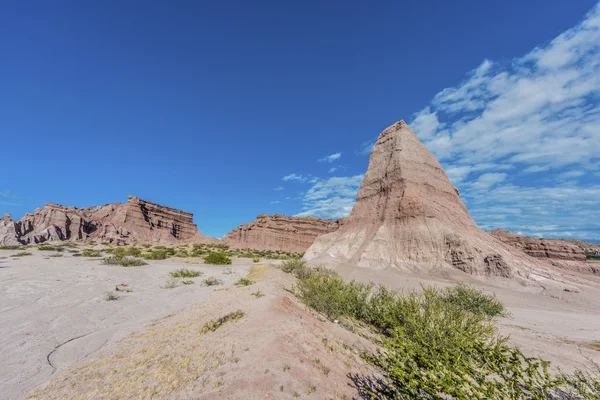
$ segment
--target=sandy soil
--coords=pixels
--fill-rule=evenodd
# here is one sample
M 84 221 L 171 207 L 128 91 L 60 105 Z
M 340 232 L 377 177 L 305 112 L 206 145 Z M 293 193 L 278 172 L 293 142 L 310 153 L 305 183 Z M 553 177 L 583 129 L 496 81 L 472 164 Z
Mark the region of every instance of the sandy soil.
M 128 335 L 133 331 L 156 319 L 165 316 L 203 299 L 218 286 L 206 287 L 201 284 L 203 278 L 214 276 L 224 281 L 225 286 L 231 286 L 232 282 L 247 274 L 248 266 L 236 265 L 231 267 L 232 274 L 224 274 L 225 267 L 186 264 L 183 260 L 148 261 L 150 265 L 139 267 L 102 266 L 100 259 L 77 257 L 65 252 L 63 257 L 47 257 L 53 252 L 29 250 L 33 255 L 19 258 L 9 257 L 18 251 L 0 250 L 0 372 L 0 399 L 13 399 L 21 397 L 34 387 L 46 381 L 53 375 L 71 367 L 100 349 Z M 204 276 L 192 279 L 196 284 L 181 285 L 171 289 L 160 288 L 171 278 L 167 273 L 181 267 L 204 271 Z M 115 285 L 126 283 L 131 292 L 117 292 L 120 297 L 117 301 L 105 301 L 105 293 L 115 290 Z
M 271 399 L 290 398 L 339 399 L 356 397 L 377 378 L 376 372 L 360 358 L 360 352 L 372 350 L 371 342 L 307 309 L 287 290 L 294 286 L 294 278 L 265 262 L 254 264 L 244 259 L 234 261 L 230 274 L 222 273 L 229 268 L 189 264 L 184 260 L 156 261 L 145 267 L 127 268 L 101 265 L 99 260 L 74 258 L 68 255 L 61 258 L 45 258 L 43 253 L 33 251 L 35 255 L 15 260 L 9 257 L 0 261 L 0 398 L 63 399 L 128 399 L 132 398 L 205 399 Z M 500 320 L 500 330 L 527 355 L 541 357 L 567 371 L 584 366 L 588 359 L 600 362 L 600 276 L 566 273 L 562 277 L 575 291 L 559 291 L 555 286 L 523 286 L 507 280 L 485 280 L 462 274 L 447 273 L 440 279 L 389 270 L 369 270 L 341 265 L 333 268 L 345 278 L 377 282 L 399 289 L 417 289 L 422 285 L 446 286 L 463 281 L 497 294 L 512 315 Z M 183 266 L 204 271 L 206 275 L 194 279 L 197 284 L 167 289 L 160 288 L 169 279 L 168 272 Z M 116 301 L 106 301 L 103 296 L 121 282 L 133 290 Z M 208 275 L 224 280 L 224 286 L 208 288 L 199 284 Z M 254 285 L 237 287 L 232 283 L 249 272 Z M 216 325 L 218 319 L 241 310 L 240 316 Z

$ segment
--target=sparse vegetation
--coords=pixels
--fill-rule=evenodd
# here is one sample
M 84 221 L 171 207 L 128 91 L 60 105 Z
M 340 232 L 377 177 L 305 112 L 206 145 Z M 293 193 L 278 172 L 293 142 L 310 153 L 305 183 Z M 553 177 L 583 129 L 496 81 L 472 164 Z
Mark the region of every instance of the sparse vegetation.
M 229 313 L 220 318 L 215 321 L 210 321 L 205 324 L 202 330 L 203 333 L 212 332 L 216 331 L 220 327 L 226 323 L 235 321 L 244 317 L 245 313 L 241 310 L 238 309 L 237 311 Z
M 442 295 L 445 300 L 458 307 L 476 314 L 486 315 L 490 317 L 502 316 L 506 313 L 503 305 L 495 296 L 486 294 L 481 290 L 462 284 L 460 284 L 446 289 Z
M 133 258 L 123 257 L 125 258 L 118 257 L 109 257 L 103 258 L 102 263 L 106 265 L 119 265 L 125 267 L 134 267 L 146 265 L 148 264 L 142 260 L 137 259 Z
M 83 249 L 81 253 L 81 256 L 86 257 L 101 257 L 102 255 L 99 251 L 91 249 Z M 74 255 L 75 257 L 75 254 Z
M 566 393 L 567 399 L 573 399 L 577 398 L 571 395 L 576 394 L 582 399 L 588 400 L 600 400 L 600 365 L 592 362 L 592 367 L 587 370 L 577 370 L 571 374 L 561 373 L 561 377 L 564 381 L 566 385 L 566 390 L 571 393 Z
M 175 288 L 178 284 L 178 280 L 176 279 L 170 279 L 170 280 L 165 283 L 165 284 L 161 286 L 161 288 L 166 289 L 170 289 Z
M 119 296 L 113 292 L 107 292 L 104 298 L 107 301 L 114 301 L 119 299 Z
M 41 251 L 62 251 L 64 250 L 60 247 L 56 247 L 48 245 L 42 245 L 37 248 L 37 249 Z
M 157 246 L 156 248 L 147 253 L 142 254 L 142 258 L 146 259 L 155 260 L 163 260 L 168 258 L 174 255 L 175 254 L 175 250 L 173 249 L 169 249 L 163 247 L 165 246 Z
M 0 245 L 0 250 L 17 250 L 23 248 L 25 248 L 25 246 L 15 245 Z
M 544 399 L 547 390 L 560 384 L 563 380 L 551 376 L 548 370 L 548 362 L 539 359 L 525 357 L 519 350 L 508 345 L 507 338 L 499 337 L 495 328 L 493 317 L 501 314 L 503 309 L 496 299 L 471 288 L 459 287 L 443 291 L 426 286 L 419 291 L 400 293 L 368 283 L 346 282 L 334 273 L 323 269 L 316 269 L 298 280 L 297 295 L 306 304 L 325 315 L 332 320 L 344 317 L 364 322 L 380 335 L 381 349 L 375 353 L 362 355 L 366 360 L 380 369 L 389 385 L 384 396 L 394 398 L 469 399 L 484 398 Z M 293 273 L 297 268 L 286 268 Z M 382 394 L 373 393 L 374 398 Z
M 195 282 L 191 280 L 186 280 L 181 282 L 183 283 L 181 284 L 187 285 L 194 284 Z
M 47 257 L 63 257 L 63 254 L 61 253 L 54 253 L 56 254 L 52 254 Z
M 176 278 L 192 278 L 197 277 L 203 274 L 203 272 L 195 270 L 193 270 L 185 268 L 181 268 L 176 270 L 169 273 L 171 277 Z
M 218 252 L 208 254 L 204 259 L 205 264 L 220 265 L 229 265 L 232 263 L 231 258 L 226 255 L 226 254 Z
M 289 364 L 285 364 L 283 368 L 283 372 L 286 372 L 290 370 L 291 368 Z
M 287 273 L 291 273 L 298 278 L 306 278 L 310 275 L 311 271 L 306 265 L 306 262 L 300 259 L 291 259 L 283 262 L 281 266 L 281 270 Z
M 245 278 L 241 278 L 233 284 L 237 285 L 235 286 L 247 286 L 251 285 L 255 283 L 255 281 Z
M 222 281 L 216 278 L 212 277 L 208 278 L 203 280 L 203 285 L 207 286 L 211 286 L 220 285 L 223 283 Z
M 252 260 L 255 264 L 256 263 L 260 261 L 260 257 L 256 256 L 254 256 L 253 258 L 252 256 Z
M 261 292 L 260 289 L 256 289 L 258 290 L 250 294 L 256 297 L 257 299 L 263 297 L 264 295 L 265 294 Z
M 18 252 L 20 253 L 13 254 L 12 257 L 20 257 L 29 256 L 33 254 L 29 252 L 28 252 Z

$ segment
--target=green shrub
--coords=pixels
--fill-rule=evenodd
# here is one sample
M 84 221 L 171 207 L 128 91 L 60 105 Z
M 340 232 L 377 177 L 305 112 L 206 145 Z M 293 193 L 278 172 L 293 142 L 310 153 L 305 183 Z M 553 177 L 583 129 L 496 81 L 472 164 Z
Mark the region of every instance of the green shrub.
M 133 267 L 147 265 L 147 263 L 141 260 L 137 259 L 124 257 L 125 258 L 118 257 L 112 256 L 114 257 L 109 257 L 103 258 L 102 263 L 106 265 L 119 265 L 125 267 Z
M 20 249 L 25 246 L 15 245 L 0 245 L 0 250 L 16 250 Z
M 61 251 L 64 249 L 55 247 L 48 245 L 42 245 L 38 247 L 38 250 L 43 251 Z
M 172 249 L 163 248 L 161 249 L 153 250 L 149 253 L 144 254 L 143 253 L 142 258 L 146 259 L 157 260 L 163 260 L 168 258 L 174 255 L 176 250 Z
M 476 314 L 486 315 L 490 317 L 493 317 L 505 314 L 505 309 L 501 302 L 493 295 L 486 294 L 481 290 L 462 284 L 460 284 L 444 290 L 443 297 L 445 300 L 458 307 Z
M 232 263 L 231 258 L 229 258 L 226 254 L 219 252 L 213 252 L 204 258 L 204 262 L 207 264 L 218 265 L 229 265 Z
M 571 374 L 568 374 L 561 372 L 561 376 L 565 383 L 566 389 L 572 393 L 560 398 L 570 399 L 574 399 L 577 397 L 569 395 L 574 393 L 581 397 L 581 399 L 600 400 L 600 365 L 592 362 L 592 367 L 587 370 L 577 370 Z
M 303 278 L 308 278 L 312 270 L 306 266 L 306 262 L 300 259 L 293 258 L 283 262 L 281 266 L 281 270 L 287 273 L 292 273 L 298 278 L 305 279 Z
M 183 283 L 181 284 L 187 285 L 194 284 L 195 282 L 191 280 L 185 280 L 181 282 Z
M 11 256 L 14 257 L 18 257 L 29 256 L 33 254 L 29 252 L 21 252 L 17 253 Z
M 239 280 L 235 282 L 235 285 L 238 286 L 247 286 L 251 285 L 255 283 L 255 281 L 245 278 L 240 278 Z
M 226 323 L 235 321 L 244 317 L 245 313 L 241 310 L 237 310 L 236 312 L 232 312 L 227 314 L 220 318 L 215 321 L 210 321 L 206 323 L 202 330 L 202 334 L 203 333 L 213 332 Z
M 210 286 L 221 285 L 223 282 L 220 280 L 213 277 L 211 277 L 203 280 L 203 284 L 206 286 Z
M 113 292 L 107 292 L 105 295 L 105 300 L 108 301 L 114 301 L 119 299 L 119 296 L 117 295 Z
M 255 263 L 259 262 L 260 261 L 260 257 L 256 256 L 254 257 L 252 257 L 252 261 Z
M 190 278 L 197 277 L 203 274 L 203 272 L 184 268 L 181 268 L 176 270 L 169 273 L 173 278 Z
M 63 257 L 63 254 L 61 253 L 57 253 L 49 255 L 49 257 Z
M 177 279 L 171 279 L 164 284 L 165 285 L 159 286 L 164 289 L 168 289 L 175 288 L 178 284 L 179 283 Z
M 442 291 L 427 286 L 418 291 L 399 293 L 383 287 L 375 288 L 373 284 L 352 281 L 347 283 L 330 271 L 316 268 L 308 276 L 298 279 L 297 295 L 307 305 L 323 313 L 330 319 L 345 317 L 366 323 L 379 333 L 382 348 L 375 353 L 362 355 L 365 359 L 380 369 L 389 386 L 384 398 L 465 399 L 545 399 L 545 392 L 561 382 L 548 373 L 548 361 L 525 357 L 519 350 L 508 345 L 506 338 L 499 337 L 489 313 L 497 311 L 497 304 L 493 303 L 494 307 L 480 306 L 480 296 L 460 288 L 458 297 L 462 301 L 448 300 L 448 293 L 455 295 L 458 291 L 454 288 Z M 374 399 L 381 394 L 371 393 Z
M 81 254 L 81 256 L 86 257 L 101 257 L 102 255 L 99 251 L 91 249 L 84 249 Z

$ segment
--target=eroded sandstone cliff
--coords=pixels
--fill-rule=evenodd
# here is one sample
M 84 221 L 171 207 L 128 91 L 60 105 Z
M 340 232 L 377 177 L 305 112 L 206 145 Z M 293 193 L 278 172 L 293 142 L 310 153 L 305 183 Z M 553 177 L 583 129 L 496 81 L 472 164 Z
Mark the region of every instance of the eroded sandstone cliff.
M 277 215 L 265 215 L 263 214 L 258 216 L 256 220 L 240 226 L 229 233 L 222 240 L 233 248 L 249 248 L 261 250 L 278 250 L 292 252 L 304 252 L 313 242 L 316 237 L 337 230 L 339 226 L 339 222 L 334 220 L 324 220 L 316 218 L 306 217 L 294 217 L 276 214 Z
M 490 232 L 490 234 L 503 242 L 523 251 L 529 255 L 541 259 L 546 259 L 574 261 L 586 261 L 585 252 L 578 246 L 572 243 L 562 240 L 554 239 L 532 238 L 512 233 L 502 229 L 496 229 Z
M 540 275 L 550 271 L 551 266 L 527 255 L 514 247 L 505 244 L 480 228 L 470 217 L 458 194 L 458 190 L 452 185 L 438 161 L 419 140 L 403 120 L 382 131 L 372 149 L 368 169 L 357 195 L 357 201 L 349 216 L 339 230 L 318 237 L 304 255 L 306 259 L 327 262 L 347 263 L 369 268 L 393 268 L 423 272 L 448 269 L 455 269 L 478 275 L 539 279 Z
M 100 206 L 82 208 L 46 203 L 45 207 L 36 209 L 33 214 L 26 214 L 20 221 L 12 221 L 9 215 L 5 215 L 0 221 L 0 244 L 30 244 L 51 241 L 97 239 L 104 242 L 125 243 L 141 242 L 174 243 L 180 241 L 217 241 L 217 239 L 207 237 L 201 234 L 193 222 L 193 214 L 140 199 L 130 195 L 126 204 L 117 203 Z

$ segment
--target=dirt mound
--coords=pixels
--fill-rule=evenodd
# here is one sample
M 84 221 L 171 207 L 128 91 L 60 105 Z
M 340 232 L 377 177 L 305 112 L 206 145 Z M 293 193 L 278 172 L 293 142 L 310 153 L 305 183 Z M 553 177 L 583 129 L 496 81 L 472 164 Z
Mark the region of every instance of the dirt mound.
M 266 215 L 262 214 L 257 217 L 257 219 L 247 224 L 242 225 L 227 234 L 223 240 L 226 243 L 235 248 L 250 248 L 260 250 L 277 250 L 291 252 L 304 252 L 313 242 L 316 237 L 337 230 L 339 226 L 339 222 L 334 220 L 324 220 L 316 218 L 306 217 L 294 217 L 276 214 L 277 215 Z
M 424 272 L 453 269 L 476 275 L 538 279 L 540 274 L 550 277 L 551 266 L 533 258 L 514 248 L 506 245 L 483 230 L 471 219 L 457 189 L 452 185 L 438 161 L 420 141 L 403 120 L 383 130 L 371 152 L 368 170 L 357 194 L 357 201 L 350 214 L 338 231 L 318 237 L 305 254 L 306 259 L 323 261 L 331 259 L 364 267 L 380 269 L 390 267 L 402 270 Z

